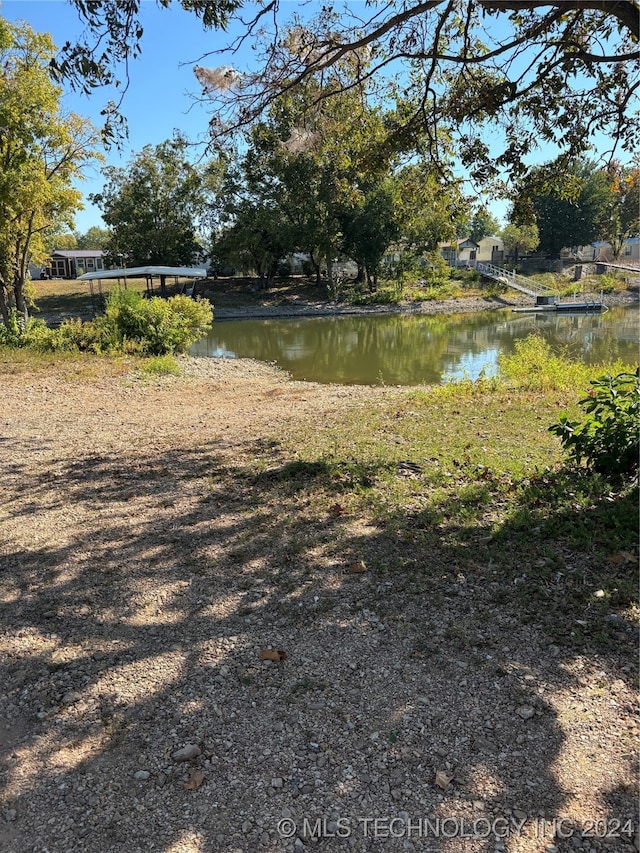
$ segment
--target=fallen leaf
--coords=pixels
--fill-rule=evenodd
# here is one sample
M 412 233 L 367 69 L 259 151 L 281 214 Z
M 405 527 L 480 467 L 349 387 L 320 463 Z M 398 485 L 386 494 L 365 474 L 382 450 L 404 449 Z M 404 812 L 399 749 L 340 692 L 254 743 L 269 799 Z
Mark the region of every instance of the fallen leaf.
M 348 571 L 351 573 L 362 573 L 367 571 L 366 564 L 362 561 L 358 561 L 351 563 L 348 567 Z
M 454 776 L 448 772 L 443 770 L 436 771 L 435 782 L 442 790 L 447 788 L 452 780 L 453 780 Z
M 261 652 L 261 660 L 268 660 L 276 662 L 279 662 L 287 660 L 287 654 L 284 650 L 278 649 L 263 649 Z
M 202 771 L 198 770 L 192 771 L 188 780 L 184 784 L 184 789 L 192 791 L 197 791 L 202 785 L 206 779 L 205 775 Z
M 635 563 L 636 559 L 632 553 L 625 551 L 621 551 L 606 558 L 608 562 L 618 564 L 631 563 Z
M 339 516 L 344 515 L 346 511 L 344 507 L 338 503 L 336 503 L 329 507 L 329 511 L 332 515 Z

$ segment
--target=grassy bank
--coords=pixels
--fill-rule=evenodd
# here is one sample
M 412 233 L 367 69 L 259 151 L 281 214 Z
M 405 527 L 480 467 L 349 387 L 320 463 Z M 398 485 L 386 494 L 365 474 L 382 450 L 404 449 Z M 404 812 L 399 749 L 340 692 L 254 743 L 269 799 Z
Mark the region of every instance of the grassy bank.
M 364 536 L 359 544 L 336 537 L 335 556 L 352 562 L 363 560 L 381 579 L 411 595 L 428 596 L 435 609 L 441 597 L 455 594 L 469 579 L 493 587 L 496 605 L 516 605 L 526 620 L 546 625 L 553 643 L 600 646 L 618 642 L 619 612 L 631 615 L 636 607 L 637 523 L 637 484 L 613 487 L 596 475 L 565 467 L 558 441 L 547 430 L 563 409 L 575 414 L 575 393 L 554 389 L 524 390 L 479 383 L 409 393 L 391 403 L 338 414 L 319 430 L 316 425 L 278 439 L 277 450 L 259 449 L 240 471 L 228 472 L 230 487 L 268 484 L 274 502 L 328 519 L 350 519 L 372 527 L 384 536 Z M 377 546 L 390 536 L 396 544 L 392 550 Z

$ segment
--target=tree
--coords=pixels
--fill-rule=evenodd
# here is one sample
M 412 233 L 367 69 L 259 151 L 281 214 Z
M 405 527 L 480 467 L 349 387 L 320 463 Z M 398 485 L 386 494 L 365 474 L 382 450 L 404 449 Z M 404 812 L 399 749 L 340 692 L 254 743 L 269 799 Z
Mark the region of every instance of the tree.
M 345 210 L 342 227 L 344 252 L 358 263 L 359 270 L 364 268 L 369 289 L 373 293 L 377 288 L 377 280 L 381 262 L 390 244 L 398 239 L 400 233 L 399 224 L 397 184 L 391 177 L 371 187 L 353 207 Z
M 500 228 L 499 224 L 495 218 L 487 209 L 483 207 L 478 210 L 472 217 L 469 229 L 468 235 L 471 240 L 477 243 L 486 236 L 492 236 L 497 234 Z
M 640 169 L 637 165 L 633 167 L 623 167 L 618 161 L 614 161 L 606 170 L 606 174 L 609 185 L 610 197 L 606 214 L 603 221 L 601 236 L 611 244 L 614 257 L 619 257 L 625 242 L 630 236 L 637 236 L 640 232 Z
M 524 183 L 514 209 L 512 220 L 521 225 L 535 222 L 539 233 L 540 249 L 551 256 L 558 256 L 562 248 L 588 245 L 599 238 L 609 215 L 612 198 L 610 185 L 606 171 L 600 168 L 592 161 L 570 163 L 561 181 L 555 178 L 555 163 L 536 168 Z
M 461 182 L 442 177 L 430 162 L 424 161 L 411 163 L 400 170 L 398 174 L 398 180 L 400 188 L 400 229 L 402 242 L 418 254 L 427 254 L 437 251 L 439 243 L 454 239 L 460 223 L 469 217 L 468 200 L 461 194 Z
M 333 260 L 344 255 L 356 260 L 371 289 L 375 289 L 380 262 L 390 243 L 401 237 L 419 251 L 432 250 L 456 229 L 452 223 L 460 197 L 458 184 L 441 179 L 422 158 L 414 157 L 411 165 L 402 167 L 397 152 L 386 144 L 386 127 L 394 115 L 368 105 L 364 86 L 355 86 L 309 110 L 316 96 L 308 89 L 291 91 L 272 107 L 266 120 L 255 125 L 248 135 L 248 147 L 235 173 L 231 172 L 222 197 L 227 199 L 228 230 L 216 247 L 232 247 L 237 259 L 238 241 L 249 240 L 244 247 L 244 257 L 255 257 L 257 234 L 261 235 L 267 257 L 274 263 L 273 250 L 309 253 L 319 283 L 322 264 L 326 270 L 328 288 L 334 297 L 338 294 L 332 274 Z M 316 88 L 332 88 L 351 74 L 353 69 L 338 66 L 316 83 Z
M 316 20 L 309 22 L 294 18 L 287 28 L 279 3 L 260 1 L 253 16 L 243 20 L 244 0 L 180 0 L 180 5 L 198 16 L 206 27 L 224 28 L 233 20 L 243 23 L 243 36 L 215 53 L 235 52 L 245 41 L 255 47 L 256 68 L 243 74 L 229 66 L 195 69 L 207 98 L 212 98 L 214 139 L 225 129 L 241 128 L 260 117 L 275 100 L 349 58 L 360 80 L 376 80 L 382 92 L 389 70 L 402 63 L 404 87 L 401 112 L 389 132 L 399 147 L 410 147 L 416 134 L 427 134 L 429 154 L 444 166 L 438 139 L 443 126 L 456 134 L 463 159 L 476 178 L 486 180 L 505 167 L 517 176 L 527 170 L 523 158 L 541 142 L 555 142 L 570 160 L 587 150 L 595 133 L 605 133 L 612 141 L 612 148 L 633 149 L 635 133 L 634 116 L 629 108 L 638 85 L 637 72 L 639 21 L 637 0 L 552 0 L 544 4 L 531 0 L 416 0 L 399 3 L 377 4 L 337 13 L 333 4 L 325 4 Z M 66 47 L 52 65 L 53 74 L 85 89 L 114 81 L 116 66 L 128 68 L 127 60 L 139 52 L 143 30 L 139 18 L 141 0 L 72 0 L 92 37 Z M 495 160 L 481 134 L 486 124 L 498 125 L 505 142 L 503 152 Z M 316 103 L 336 94 L 337 90 L 318 93 Z M 162 6 L 171 6 L 171 0 L 159 0 Z M 111 103 L 107 111 L 111 117 L 116 107 Z
M 108 181 L 101 193 L 91 196 L 91 200 L 100 206 L 104 220 L 111 230 L 105 248 L 112 262 L 131 266 L 150 265 L 190 265 L 200 248 L 197 236 L 198 224 L 206 203 L 202 172 L 186 160 L 186 142 L 175 138 L 154 147 L 146 146 L 130 162 L 126 168 L 108 167 L 103 171 Z
M 42 263 L 47 255 L 45 239 L 48 231 L 68 230 L 73 224 L 73 214 L 81 205 L 81 193 L 72 186 L 86 162 L 95 157 L 96 134 L 87 122 L 74 114 L 63 115 L 60 108 L 61 90 L 51 82 L 46 67 L 55 51 L 49 35 L 38 34 L 25 24 L 13 27 L 0 17 L 0 179 L 0 314 L 5 324 L 9 323 L 11 309 L 15 308 L 26 324 L 28 317 L 27 281 L 29 263 Z
M 514 264 L 517 264 L 520 254 L 533 251 L 538 247 L 539 243 L 538 229 L 535 223 L 518 225 L 511 223 L 502 230 L 502 237 L 506 254 L 513 259 Z
M 84 234 L 76 231 L 75 235 L 78 249 L 86 250 L 87 249 L 104 249 L 107 245 L 111 235 L 108 229 L 103 228 L 99 226 L 91 226 Z
M 75 250 L 79 248 L 77 239 L 75 234 L 67 231 L 61 232 L 57 229 L 47 229 L 47 232 L 44 241 L 45 248 L 49 254 L 56 250 Z
M 212 246 L 212 254 L 222 266 L 238 267 L 245 271 L 254 270 L 264 281 L 267 288 L 270 284 L 277 271 L 280 260 L 292 250 L 291 235 L 288 228 L 288 224 L 278 210 L 255 199 L 244 199 L 234 207 L 233 222 L 214 239 Z

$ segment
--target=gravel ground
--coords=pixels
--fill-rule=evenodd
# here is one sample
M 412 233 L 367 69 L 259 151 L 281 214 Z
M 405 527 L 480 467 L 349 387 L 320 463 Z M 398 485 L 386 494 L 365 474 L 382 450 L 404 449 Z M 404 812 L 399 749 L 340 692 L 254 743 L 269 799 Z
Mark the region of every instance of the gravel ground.
M 523 623 L 508 605 L 495 603 L 500 584 L 475 580 L 472 558 L 457 575 L 443 571 L 444 553 L 417 553 L 361 519 L 316 517 L 301 495 L 284 512 L 276 494 L 227 476 L 256 448 L 308 421 L 339 417 L 345 406 L 406 394 L 411 390 L 330 386 L 293 382 L 270 366 L 248 361 L 184 359 L 182 376 L 148 382 L 131 376 L 88 379 L 54 374 L 2 375 L 0 550 L 0 849 L 5 853 L 137 853 L 230 853 L 328 851 L 614 851 L 633 853 L 636 809 L 637 694 L 632 627 L 620 619 L 620 646 L 599 657 L 574 655 L 550 643 L 540 625 Z M 377 571 L 358 572 L 354 559 L 379 562 L 403 549 L 415 564 L 443 579 L 438 597 L 413 594 Z

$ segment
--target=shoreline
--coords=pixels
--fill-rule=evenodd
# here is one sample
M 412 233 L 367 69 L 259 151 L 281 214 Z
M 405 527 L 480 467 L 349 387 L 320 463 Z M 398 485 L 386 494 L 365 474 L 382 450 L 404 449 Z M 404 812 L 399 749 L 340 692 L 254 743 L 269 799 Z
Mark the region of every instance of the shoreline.
M 531 305 L 531 299 L 525 296 L 517 297 L 492 296 L 415 302 L 406 302 L 391 304 L 379 304 L 359 306 L 326 302 L 294 302 L 282 305 L 248 306 L 233 308 L 216 308 L 214 302 L 214 320 L 275 319 L 322 316 L 371 316 L 411 314 L 433 315 L 438 314 L 470 313 L 484 311 L 494 311 L 527 306 Z M 617 307 L 638 304 L 640 295 L 637 290 L 607 295 L 603 300 L 608 307 Z

